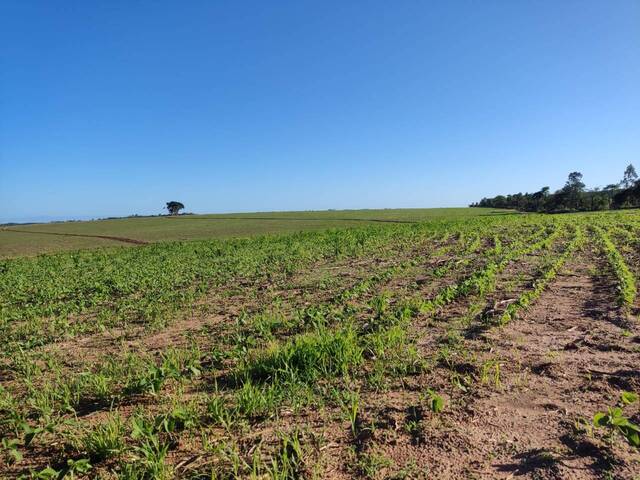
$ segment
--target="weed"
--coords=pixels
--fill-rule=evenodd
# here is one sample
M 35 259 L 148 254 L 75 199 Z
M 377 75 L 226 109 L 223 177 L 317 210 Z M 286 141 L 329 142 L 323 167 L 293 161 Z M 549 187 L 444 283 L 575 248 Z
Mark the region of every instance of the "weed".
M 272 458 L 271 465 L 268 469 L 269 477 L 273 480 L 295 480 L 305 478 L 304 452 L 301 442 L 301 437 L 299 432 L 294 432 L 291 434 L 281 434 L 281 444 L 276 454 Z
M 285 344 L 274 344 L 265 350 L 255 352 L 248 361 L 244 363 L 239 372 L 239 378 L 251 378 L 260 381 L 273 380 L 281 377 L 298 379 L 305 382 L 312 382 L 320 377 L 332 377 L 338 375 L 345 375 L 363 362 L 363 353 L 361 348 L 358 344 L 356 333 L 354 329 L 347 327 L 334 332 L 323 328 L 312 333 L 304 334 Z
M 116 413 L 110 415 L 106 421 L 87 430 L 82 438 L 80 443 L 82 450 L 86 452 L 93 461 L 101 461 L 107 458 L 119 455 L 125 449 L 124 438 L 125 433 L 124 429 L 124 425 L 120 416 Z

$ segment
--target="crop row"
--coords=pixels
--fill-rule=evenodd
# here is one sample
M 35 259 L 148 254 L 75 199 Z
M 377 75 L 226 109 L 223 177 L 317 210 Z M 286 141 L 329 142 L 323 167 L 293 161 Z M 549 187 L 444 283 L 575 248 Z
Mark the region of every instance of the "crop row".
M 634 276 L 627 266 L 623 257 L 614 244 L 605 230 L 601 226 L 594 225 L 592 228 L 600 245 L 603 250 L 614 273 L 618 284 L 618 301 L 621 307 L 628 311 L 634 305 L 637 289 Z
M 586 239 L 582 226 L 577 226 L 574 237 L 567 246 L 563 253 L 553 260 L 540 277 L 535 280 L 532 284 L 531 289 L 522 293 L 514 303 L 509 304 L 500 317 L 499 323 L 504 325 L 513 320 L 520 311 L 527 308 L 531 303 L 537 299 L 547 286 L 557 275 L 566 262 L 573 254 L 578 249 L 583 245 Z

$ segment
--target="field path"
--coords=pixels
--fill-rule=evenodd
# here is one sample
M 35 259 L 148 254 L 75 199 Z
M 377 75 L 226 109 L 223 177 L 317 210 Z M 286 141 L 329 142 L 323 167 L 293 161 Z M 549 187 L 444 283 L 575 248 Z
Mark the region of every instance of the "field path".
M 495 328 L 483 337 L 472 342 L 495 358 L 501 359 L 500 384 L 490 392 L 471 403 L 473 417 L 467 431 L 472 437 L 471 443 L 483 449 L 485 459 L 467 459 L 481 478 L 567 478 L 580 479 L 603 478 L 636 478 L 640 473 L 640 458 L 618 437 L 611 448 L 575 429 L 576 421 L 584 419 L 589 423 L 596 411 L 615 405 L 621 390 L 637 390 L 640 386 L 640 358 L 637 329 L 622 320 L 615 305 L 615 284 L 598 253 L 588 248 L 575 257 L 523 317 L 502 328 Z M 632 407 L 630 413 L 637 413 L 637 407 Z
M 31 234 L 46 235 L 65 236 L 72 237 L 95 238 L 117 241 L 125 243 L 143 245 L 149 244 L 149 242 L 143 240 L 135 239 L 124 237 L 117 236 L 99 235 L 81 234 L 71 233 L 49 232 L 29 230 L 21 230 L 9 228 L 3 228 L 2 231 Z

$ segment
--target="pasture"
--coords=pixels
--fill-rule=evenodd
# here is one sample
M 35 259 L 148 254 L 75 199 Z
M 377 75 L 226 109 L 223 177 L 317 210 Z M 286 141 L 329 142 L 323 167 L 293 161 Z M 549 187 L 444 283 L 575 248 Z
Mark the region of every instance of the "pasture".
M 107 246 L 129 246 L 133 244 L 166 241 L 199 240 L 211 238 L 231 238 L 290 233 L 337 228 L 345 228 L 380 223 L 399 223 L 461 218 L 509 213 L 513 212 L 486 208 L 444 208 L 440 209 L 398 209 L 285 212 L 269 212 L 149 217 L 134 217 L 103 220 L 0 226 L 0 258 L 5 258 Z

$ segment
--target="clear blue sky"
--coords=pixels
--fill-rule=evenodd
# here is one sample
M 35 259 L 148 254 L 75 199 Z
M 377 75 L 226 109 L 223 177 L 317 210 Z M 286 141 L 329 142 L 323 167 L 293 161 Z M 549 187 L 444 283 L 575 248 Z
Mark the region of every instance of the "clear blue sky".
M 326 1 L 56 1 L 4 0 L 0 7 L 0 221 L 159 213 L 167 200 L 181 200 L 191 212 L 211 212 L 355 208 L 463 206 L 486 195 L 560 187 L 569 171 L 581 170 L 589 187 L 619 180 L 628 162 L 640 167 L 640 1 L 623 1 Z

